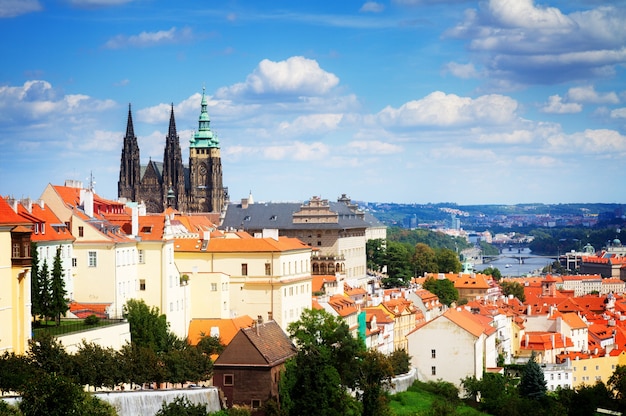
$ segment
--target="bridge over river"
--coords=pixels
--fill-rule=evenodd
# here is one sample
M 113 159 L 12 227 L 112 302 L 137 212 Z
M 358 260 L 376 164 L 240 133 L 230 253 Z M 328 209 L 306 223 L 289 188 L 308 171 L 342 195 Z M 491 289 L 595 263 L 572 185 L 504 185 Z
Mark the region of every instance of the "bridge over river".
M 494 267 L 499 269 L 503 275 L 514 276 L 520 276 L 530 274 L 539 274 L 544 267 L 551 264 L 558 259 L 558 256 L 547 256 L 533 255 L 529 248 L 518 248 L 504 248 L 500 254 L 496 256 L 481 256 L 482 264 L 480 260 L 474 265 L 474 270 L 481 271 L 489 267 Z

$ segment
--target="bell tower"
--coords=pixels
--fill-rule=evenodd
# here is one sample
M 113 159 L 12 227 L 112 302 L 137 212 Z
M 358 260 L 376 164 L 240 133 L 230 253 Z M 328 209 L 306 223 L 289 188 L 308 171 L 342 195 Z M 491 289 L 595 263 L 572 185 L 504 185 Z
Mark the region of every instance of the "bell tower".
M 190 140 L 189 153 L 190 185 L 189 195 L 190 199 L 190 210 L 194 212 L 221 212 L 224 206 L 225 194 L 222 181 L 222 169 L 219 142 L 216 134 L 210 130 L 210 120 L 207 110 L 207 103 L 205 92 L 203 88 L 198 130 Z

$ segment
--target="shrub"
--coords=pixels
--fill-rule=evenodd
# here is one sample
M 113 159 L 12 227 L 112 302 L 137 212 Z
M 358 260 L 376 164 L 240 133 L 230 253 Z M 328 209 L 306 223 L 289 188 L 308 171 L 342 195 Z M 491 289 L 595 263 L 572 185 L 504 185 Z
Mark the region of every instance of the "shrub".
M 393 374 L 396 375 L 408 373 L 410 369 L 410 361 L 411 357 L 408 354 L 404 349 L 398 349 L 393 352 L 389 357 L 393 370 Z
M 85 325 L 93 326 L 98 324 L 100 320 L 100 318 L 94 314 L 90 314 L 92 315 L 87 316 L 84 320 Z
M 179 396 L 175 398 L 173 402 L 167 403 L 163 403 L 160 410 L 154 416 L 206 416 L 208 412 L 205 405 L 198 404 L 196 405 L 192 404 L 188 398 Z

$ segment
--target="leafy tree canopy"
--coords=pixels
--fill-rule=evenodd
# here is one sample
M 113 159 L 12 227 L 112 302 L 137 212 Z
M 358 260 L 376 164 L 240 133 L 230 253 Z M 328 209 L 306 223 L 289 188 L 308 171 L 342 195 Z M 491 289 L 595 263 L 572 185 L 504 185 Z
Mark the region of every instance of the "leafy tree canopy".
M 131 299 L 124 305 L 123 314 L 128 321 L 130 326 L 131 338 L 132 343 L 139 347 L 145 347 L 157 352 L 166 351 L 169 347 L 169 324 L 167 323 L 166 316 L 160 313 L 158 307 L 150 307 L 142 300 Z
M 525 300 L 524 286 L 517 282 L 509 281 L 500 281 L 500 285 L 503 295 L 507 296 L 512 295 L 518 299 L 522 302 L 526 301 Z
M 447 279 L 436 279 L 432 277 L 428 277 L 423 284 L 423 288 L 438 296 L 440 302 L 448 306 L 459 299 L 459 295 L 458 290 L 454 287 L 454 283 Z

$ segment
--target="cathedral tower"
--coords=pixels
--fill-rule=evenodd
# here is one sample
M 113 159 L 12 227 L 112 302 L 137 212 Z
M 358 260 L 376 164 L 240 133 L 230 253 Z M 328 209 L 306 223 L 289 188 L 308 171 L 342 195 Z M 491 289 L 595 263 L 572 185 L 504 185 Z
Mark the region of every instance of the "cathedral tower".
M 225 191 L 222 182 L 222 169 L 219 142 L 217 135 L 210 130 L 210 119 L 207 110 L 207 102 L 203 88 L 198 130 L 190 141 L 189 156 L 190 182 L 190 210 L 196 212 L 222 212 L 225 198 Z
M 131 201 L 136 201 L 139 196 L 140 174 L 141 169 L 140 164 L 140 152 L 137 140 L 134 131 L 131 110 L 131 105 L 129 104 L 127 123 L 126 134 L 123 140 L 123 147 L 121 157 L 120 171 L 118 185 L 118 197 L 127 199 Z
M 172 103 L 168 133 L 164 152 L 163 163 L 162 195 L 166 196 L 164 199 L 164 210 L 169 206 L 175 209 L 182 211 L 187 211 L 187 198 L 185 190 L 185 178 L 179 139 L 177 134 L 174 113 L 174 108 Z

